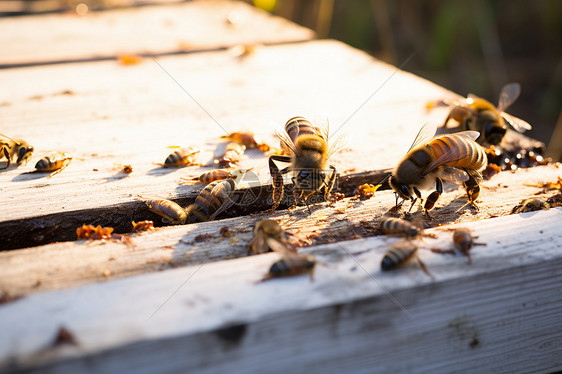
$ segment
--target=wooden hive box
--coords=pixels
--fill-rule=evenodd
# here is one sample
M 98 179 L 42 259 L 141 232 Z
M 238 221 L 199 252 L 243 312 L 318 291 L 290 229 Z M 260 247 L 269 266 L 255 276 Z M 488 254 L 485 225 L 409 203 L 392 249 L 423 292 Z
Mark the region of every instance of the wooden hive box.
M 374 227 L 396 202 L 392 191 L 378 191 L 372 199 L 358 201 L 348 197 L 333 204 L 322 204 L 266 214 L 249 215 L 264 209 L 271 189 L 266 154 L 249 149 L 239 167 L 252 168 L 258 178 L 256 201 L 240 204 L 214 222 L 159 227 L 153 232 L 130 234 L 132 220 L 157 219 L 135 195 L 173 200 L 185 205 L 194 200 L 203 185 L 179 184 L 180 179 L 193 177 L 210 168 L 201 166 L 167 169 L 153 163 L 162 163 L 173 145 L 199 145 L 201 163 L 208 163 L 225 132 L 250 130 L 274 145 L 274 131 L 296 114 L 329 121 L 332 129 L 348 136 L 348 144 L 331 158 L 340 175 L 337 188 L 350 196 L 360 183 L 377 183 L 403 156 L 423 123 L 444 121 L 446 109 L 426 110 L 427 101 L 460 96 L 334 40 L 314 40 L 310 31 L 258 11 L 240 2 L 198 2 L 105 12 L 86 16 L 87 29 L 72 16 L 59 14 L 0 20 L 0 32 L 3 48 L 0 77 L 5 88 L 0 94 L 1 133 L 28 141 L 36 149 L 31 163 L 0 172 L 0 296 L 0 368 L 15 372 L 187 372 L 280 372 L 313 370 L 327 372 L 553 372 L 561 369 L 560 281 L 562 212 L 559 208 L 510 216 L 511 209 L 522 200 L 538 193 L 543 200 L 560 193 L 532 186 L 555 181 L 562 173 L 557 164 L 503 172 L 484 182 L 478 210 L 459 209 L 466 201 L 463 190 L 448 185 L 433 212 L 430 231 L 438 237 L 420 242 L 420 256 L 435 277 L 434 281 L 414 266 L 387 273 L 380 272 L 381 257 L 398 238 L 378 235 Z M 302 247 L 299 252 L 314 254 L 319 261 L 313 283 L 306 275 L 259 283 L 279 254 L 245 256 L 253 225 L 262 218 L 275 218 Z M 471 266 L 465 257 L 431 253 L 430 248 L 452 248 L 450 229 L 461 226 L 471 228 L 487 246 L 473 248 Z M 53 150 L 69 151 L 74 157 L 67 169 L 52 177 L 31 172 L 38 159 Z M 110 226 L 129 236 L 127 241 L 76 241 L 75 229 L 83 224 Z M 120 65 L 114 57 L 126 53 L 146 56 L 140 64 Z M 70 332 L 77 344 L 53 345 L 61 326 Z M 251 45 L 253 53 L 241 58 L 233 46 Z M 131 164 L 134 173 L 121 174 L 119 164 Z M 226 239 L 219 233 L 225 226 L 235 235 Z M 74 28 L 79 38 L 73 39 L 67 31 Z M 44 30 L 39 37 L 30 30 Z

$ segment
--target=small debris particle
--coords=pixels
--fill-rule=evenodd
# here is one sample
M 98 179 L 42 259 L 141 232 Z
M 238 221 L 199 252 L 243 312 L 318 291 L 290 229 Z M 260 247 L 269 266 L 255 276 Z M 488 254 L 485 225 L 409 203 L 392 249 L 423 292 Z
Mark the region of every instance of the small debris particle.
M 233 236 L 234 234 L 234 232 L 229 230 L 230 229 L 226 226 L 225 226 L 220 229 L 220 235 L 225 238 L 229 238 Z
M 96 172 L 99 171 L 97 168 L 93 168 L 92 171 Z
M 112 274 L 110 270 L 106 269 L 104 269 L 101 273 L 105 278 L 109 278 L 111 275 Z
M 21 298 L 21 296 L 15 296 L 11 295 L 6 291 L 5 291 L 1 294 L 0 295 L 0 304 L 9 303 L 17 300 Z
M 239 238 L 235 237 L 232 238 L 228 241 L 232 244 L 238 243 L 240 240 Z
M 207 241 L 213 237 L 211 234 L 207 233 L 203 234 L 201 234 L 196 236 L 194 239 L 195 242 L 202 242 Z
M 124 54 L 117 56 L 117 59 L 121 65 L 127 66 L 131 65 L 135 65 L 139 64 L 143 61 L 143 57 L 138 55 L 132 54 Z
M 73 345 L 77 346 L 78 344 L 73 334 L 66 328 L 62 326 L 61 326 L 58 331 L 56 336 L 52 344 L 53 347 L 64 345 L 64 344 Z
M 375 195 L 375 191 L 381 186 L 375 186 L 371 184 L 364 184 L 359 186 L 355 192 L 355 196 L 357 197 L 361 200 L 369 199 Z
M 113 227 L 102 227 L 99 225 L 95 227 L 91 225 L 82 224 L 83 226 L 76 229 L 77 239 L 80 240 L 86 239 L 87 240 L 103 240 L 110 239 L 113 231 Z
M 154 228 L 153 221 L 149 220 L 146 220 L 138 222 L 132 221 L 133 229 L 134 232 L 146 231 L 150 230 L 154 230 Z
M 489 180 L 490 179 L 501 171 L 501 167 L 495 164 L 489 163 L 486 168 L 482 173 L 482 175 L 485 180 Z

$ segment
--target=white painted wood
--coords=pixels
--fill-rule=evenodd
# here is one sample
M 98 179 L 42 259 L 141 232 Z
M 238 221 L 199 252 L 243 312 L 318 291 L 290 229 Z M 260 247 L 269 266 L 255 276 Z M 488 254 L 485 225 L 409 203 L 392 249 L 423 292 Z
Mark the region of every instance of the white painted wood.
M 421 248 L 420 255 L 437 280 L 432 280 L 416 267 L 385 273 L 380 272 L 380 260 L 385 250 L 398 239 L 379 237 L 336 243 L 309 249 L 330 266 L 318 266 L 314 283 L 304 276 L 255 284 L 278 255 L 269 254 L 165 271 L 66 290 L 32 295 L 0 307 L 0 357 L 4 369 L 36 368 L 42 372 L 128 372 L 227 371 L 232 373 L 254 371 L 282 372 L 310 369 L 334 372 L 349 370 L 356 372 L 551 372 L 561 369 L 562 330 L 560 324 L 562 254 L 560 250 L 562 209 L 554 209 L 462 224 L 473 230 L 487 246 L 472 249 L 473 265 L 468 265 L 464 256 L 437 255 Z M 80 345 L 53 349 L 48 348 L 60 324 L 73 332 Z M 451 233 L 443 228 L 432 230 L 439 238 L 421 246 L 451 247 Z M 215 329 L 240 323 L 247 327 L 217 333 Z
M 262 47 L 246 60 L 238 61 L 228 52 L 215 52 L 160 58 L 158 63 L 198 101 L 193 100 L 152 60 L 133 66 L 124 67 L 115 62 L 101 62 L 0 70 L 0 81 L 11 89 L 0 92 L 1 133 L 26 140 L 37 150 L 29 164 L 0 173 L 0 219 L 7 221 L 64 211 L 95 208 L 128 202 L 137 194 L 168 198 L 191 196 L 201 186 L 178 186 L 179 178 L 198 176 L 203 170 L 198 167 L 165 170 L 152 163 L 164 161 L 170 152 L 169 145 L 200 145 L 201 162 L 208 162 L 224 131 L 251 130 L 275 146 L 274 129 L 280 129 L 290 117 L 302 114 L 314 119 L 329 120 L 332 130 L 348 136 L 348 146 L 330 159 L 342 174 L 392 167 L 405 153 L 422 124 L 429 121 L 442 122 L 447 110 L 425 111 L 426 101 L 455 96 L 447 90 L 376 60 L 366 54 L 334 41 L 317 41 L 291 45 Z M 52 178 L 27 172 L 32 171 L 37 160 L 52 150 L 68 151 L 75 157 L 64 171 Z M 264 184 L 269 178 L 266 155 L 249 151 L 240 163 L 242 167 L 253 167 Z M 133 165 L 134 172 L 126 178 L 116 178 L 116 163 Z M 62 95 L 68 89 L 74 95 Z M 204 112 L 197 102 L 213 117 Z
M 246 256 L 246 247 L 252 236 L 251 228 L 256 221 L 265 218 L 275 218 L 291 234 L 293 242 L 299 245 L 315 245 L 350 237 L 350 230 L 361 221 L 371 222 L 375 226 L 396 201 L 391 191 L 379 191 L 374 198 L 359 203 L 346 199 L 333 206 L 324 205 L 313 207 L 313 214 L 309 215 L 304 206 L 293 213 L 279 211 L 273 214 L 236 218 L 207 223 L 161 228 L 155 231 L 132 236 L 129 245 L 114 242 L 86 241 L 59 243 L 19 250 L 0 252 L 0 295 L 4 293 L 13 296 L 23 296 L 29 294 L 70 287 L 167 269 L 172 267 L 193 265 Z M 447 188 L 436 205 L 431 224 L 462 223 L 506 215 L 521 201 L 541 190 L 527 184 L 541 184 L 547 181 L 554 181 L 562 174 L 562 170 L 554 166 L 520 170 L 516 173 L 504 172 L 483 183 L 478 212 L 468 209 L 455 213 L 466 201 L 464 189 Z M 230 238 L 223 238 L 219 232 L 224 225 L 236 234 Z M 212 235 L 211 239 L 196 242 L 195 237 L 207 234 Z M 558 192 L 551 191 L 537 197 L 544 200 Z
M 3 48 L 0 58 L 0 66 L 8 65 L 47 63 L 105 58 L 114 58 L 119 55 L 128 54 L 156 54 L 206 50 L 229 47 L 241 44 L 279 43 L 308 40 L 314 37 L 314 32 L 279 17 L 275 17 L 240 1 L 192 1 L 179 4 L 175 4 L 111 10 L 99 12 L 90 12 L 81 17 L 71 13 L 24 16 L 0 19 L 0 44 Z M 238 20 L 234 24 L 227 21 L 229 19 Z

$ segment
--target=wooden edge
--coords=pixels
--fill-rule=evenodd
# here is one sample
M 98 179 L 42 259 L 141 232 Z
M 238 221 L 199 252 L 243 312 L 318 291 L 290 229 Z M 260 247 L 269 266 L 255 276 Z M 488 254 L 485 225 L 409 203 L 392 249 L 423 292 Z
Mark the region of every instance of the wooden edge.
M 183 368 L 212 369 L 237 363 L 231 370 L 240 370 L 247 365 L 270 365 L 263 342 L 277 342 L 278 348 L 269 354 L 281 368 L 329 361 L 334 348 L 362 335 L 360 325 L 373 327 L 361 340 L 376 341 L 393 360 L 385 359 L 381 352 L 359 350 L 354 355 L 377 358 L 378 364 L 398 368 L 413 364 L 411 360 L 391 355 L 393 348 L 404 353 L 407 348 L 421 350 L 423 357 L 445 350 L 445 359 L 432 365 L 453 365 L 461 352 L 473 352 L 467 364 L 500 365 L 493 357 L 506 351 L 506 336 L 524 333 L 528 344 L 561 340 L 561 331 L 552 328 L 553 316 L 557 314 L 562 298 L 555 286 L 562 278 L 558 269 L 562 261 L 560 252 L 562 208 L 497 218 L 465 224 L 488 246 L 474 247 L 472 265 L 462 256 L 438 255 L 420 248 L 420 256 L 435 277 L 435 282 L 414 266 L 387 273 L 380 272 L 380 261 L 383 254 L 396 239 L 377 237 L 325 245 L 314 250 L 320 262 L 326 259 L 327 266 L 318 266 L 314 283 L 306 275 L 256 284 L 278 255 L 270 254 L 177 269 L 61 291 L 37 294 L 0 307 L 2 363 L 5 368 L 18 369 L 56 362 L 51 369 L 78 368 L 94 363 L 101 372 L 109 370 L 117 361 L 132 366 L 152 360 L 153 365 L 166 365 L 159 357 L 164 341 L 189 343 L 189 347 L 205 347 L 205 357 L 190 354 L 173 361 Z M 317 336 L 331 336 L 329 346 L 319 343 L 319 357 L 296 356 L 305 361 L 287 360 L 284 354 L 292 345 L 285 334 L 313 342 Z M 69 329 L 80 344 L 76 347 L 50 347 L 60 325 Z M 444 227 L 432 231 L 441 235 L 430 245 L 446 249 L 453 244 Z M 323 323 L 314 323 L 305 312 L 332 314 L 339 310 L 339 318 Z M 226 341 L 215 346 L 204 344 L 207 339 L 216 339 L 219 329 L 226 329 Z M 215 357 L 215 350 L 222 351 L 227 343 L 236 354 L 220 360 Z M 541 358 L 559 349 L 560 345 L 548 345 L 539 349 Z M 234 325 L 246 325 L 235 331 L 232 344 L 228 329 Z M 331 256 L 321 255 L 322 251 L 336 253 L 338 260 L 330 262 Z M 541 365 L 561 365 L 552 357 Z M 525 358 L 538 352 L 526 352 L 520 344 L 520 352 Z M 513 364 L 524 365 L 519 356 L 510 360 Z M 473 343 L 473 331 L 477 331 L 477 343 Z M 367 311 L 355 306 L 368 304 Z M 456 352 L 452 344 L 463 348 Z M 512 331 L 515 321 L 519 329 Z

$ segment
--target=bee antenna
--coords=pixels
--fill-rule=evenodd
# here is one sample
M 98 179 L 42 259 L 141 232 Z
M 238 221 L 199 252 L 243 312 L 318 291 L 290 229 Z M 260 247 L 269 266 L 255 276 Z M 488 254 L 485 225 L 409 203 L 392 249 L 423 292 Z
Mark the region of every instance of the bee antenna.
M 388 173 L 386 177 L 381 180 L 375 187 L 376 189 L 380 188 L 383 184 L 389 180 L 392 175 L 392 173 Z

